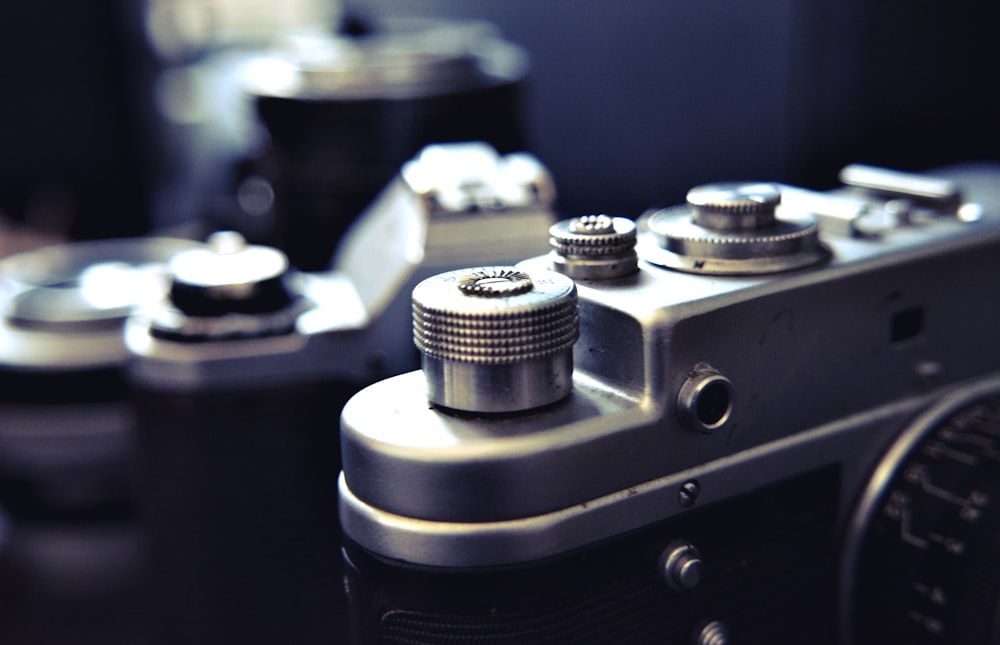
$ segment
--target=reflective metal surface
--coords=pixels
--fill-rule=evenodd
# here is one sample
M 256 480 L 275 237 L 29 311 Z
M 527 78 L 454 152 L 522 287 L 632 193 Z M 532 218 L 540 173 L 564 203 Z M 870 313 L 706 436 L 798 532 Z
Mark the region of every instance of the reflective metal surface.
M 687 206 L 657 211 L 644 216 L 642 224 L 651 234 L 639 250 L 644 260 L 673 269 L 693 273 L 720 275 L 749 275 L 766 274 L 797 269 L 824 261 L 829 257 L 829 251 L 820 243 L 815 218 L 808 212 L 775 214 L 782 197 L 776 185 L 756 183 L 701 185 L 688 192 Z
M 574 279 L 609 279 L 634 274 L 638 269 L 638 258 L 635 251 L 636 239 L 636 227 L 633 221 L 625 218 L 602 215 L 590 215 L 557 222 L 549 230 L 549 240 L 553 250 L 550 254 L 551 268 Z
M 482 413 L 515 412 L 544 406 L 564 398 L 570 392 L 572 380 L 572 346 L 578 336 L 578 324 L 576 289 L 571 279 L 552 272 L 525 273 L 512 267 L 482 267 L 455 271 L 431 277 L 417 285 L 413 291 L 413 319 L 414 341 L 421 353 L 429 401 L 451 409 Z
M 992 340 L 1000 315 L 997 300 L 973 298 L 953 285 L 995 274 L 1000 237 L 1000 205 L 994 183 L 958 174 L 967 200 L 984 199 L 983 217 L 971 221 L 944 215 L 916 226 L 899 224 L 875 239 L 855 236 L 834 225 L 822 233 L 831 261 L 807 269 L 759 276 L 710 276 L 679 272 L 641 261 L 638 274 L 611 280 L 579 280 L 581 336 L 575 347 L 573 392 L 562 402 L 536 412 L 478 417 L 453 416 L 429 406 L 422 374 L 411 373 L 367 387 L 349 402 L 343 413 L 342 521 L 349 536 L 372 552 L 414 563 L 451 567 L 522 563 L 563 553 L 756 488 L 780 478 L 838 463 L 844 494 L 840 517 L 877 458 L 880 447 L 923 405 L 997 370 L 1000 359 Z M 718 382 L 699 417 L 698 386 Z M 545 255 L 517 265 L 526 272 L 550 266 Z M 683 420 L 687 413 L 712 432 L 691 432 Z M 704 379 L 706 365 L 729 381 Z M 682 494 L 697 481 L 697 499 Z M 871 194 L 865 198 L 875 207 L 885 201 Z

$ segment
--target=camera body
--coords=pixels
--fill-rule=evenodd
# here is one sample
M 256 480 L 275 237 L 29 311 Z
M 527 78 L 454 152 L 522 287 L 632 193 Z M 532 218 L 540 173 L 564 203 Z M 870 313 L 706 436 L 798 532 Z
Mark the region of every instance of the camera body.
M 331 255 L 347 229 L 403 164 L 429 144 L 484 140 L 504 154 L 525 149 L 521 96 L 529 64 L 527 52 L 502 38 L 492 24 L 474 21 L 385 19 L 376 21 L 349 20 L 339 33 L 293 37 L 274 51 L 250 61 L 245 68 L 244 90 L 253 97 L 255 113 L 269 140 L 237 180 L 233 226 L 284 250 L 295 266 L 307 271 L 328 270 Z
M 528 248 L 543 249 L 545 232 L 552 221 L 553 186 L 546 170 L 535 158 L 524 154 L 499 155 L 486 144 L 468 143 L 430 146 L 405 166 L 349 233 L 330 273 L 294 272 L 286 256 L 275 248 L 249 245 L 237 233 L 216 233 L 206 247 L 176 256 L 171 262 L 172 286 L 167 300 L 131 318 L 125 332 L 131 355 L 130 380 L 138 407 L 138 447 L 153 586 L 155 639 L 164 642 L 338 642 L 343 625 L 341 560 L 336 509 L 339 444 L 336 421 L 344 401 L 361 387 L 384 376 L 414 369 L 420 360 L 408 337 L 411 289 L 426 276 L 485 257 L 511 262 Z
M 198 245 L 186 240 L 150 237 L 65 243 L 22 252 L 0 260 L 0 504 L 6 517 L 0 532 L 0 594 L 4 599 L 0 622 L 0 641 L 14 643 L 133 643 L 141 630 L 137 597 L 142 590 L 140 544 L 132 466 L 133 413 L 125 376 L 126 351 L 122 331 L 129 312 L 158 297 L 165 287 L 165 263 L 170 256 Z
M 989 287 L 1000 272 L 1000 208 L 997 167 L 955 167 L 931 177 L 849 165 L 841 174 L 846 187 L 826 194 L 770 184 L 717 184 L 693 189 L 685 206 L 646 213 L 636 224 L 609 217 L 580 218 L 551 228 L 552 253 L 508 268 L 487 267 L 435 276 L 414 290 L 414 330 L 425 369 L 384 380 L 354 395 L 342 412 L 341 522 L 345 535 L 354 642 L 395 642 L 588 643 L 987 643 L 996 638 L 1000 574 L 995 565 L 1000 519 L 992 508 L 1000 483 L 996 446 L 1000 415 L 1000 303 Z M 556 330 L 554 310 L 578 298 L 579 338 Z M 534 401 L 512 384 L 548 392 Z

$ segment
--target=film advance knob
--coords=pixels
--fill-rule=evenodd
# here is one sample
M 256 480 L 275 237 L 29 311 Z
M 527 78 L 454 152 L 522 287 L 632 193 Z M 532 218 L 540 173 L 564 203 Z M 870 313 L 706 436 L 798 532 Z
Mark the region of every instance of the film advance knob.
M 549 232 L 552 251 L 550 255 L 551 268 L 572 278 L 597 280 L 627 276 L 638 271 L 638 259 L 635 251 L 636 239 L 636 227 L 634 222 L 626 218 L 603 215 L 588 215 L 560 221 L 550 227 Z
M 487 413 L 512 412 L 531 409 L 554 403 L 568 395 L 572 386 L 572 347 L 579 335 L 576 287 L 571 279 L 559 273 L 544 271 L 529 274 L 513 267 L 481 267 L 448 272 L 424 280 L 413 290 L 413 317 L 414 341 L 421 353 L 429 400 L 436 405 L 460 411 Z

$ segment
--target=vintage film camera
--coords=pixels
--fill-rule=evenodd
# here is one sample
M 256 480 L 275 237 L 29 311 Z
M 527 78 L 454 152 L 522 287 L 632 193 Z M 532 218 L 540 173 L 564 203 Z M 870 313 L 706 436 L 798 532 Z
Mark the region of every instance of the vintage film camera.
M 398 174 L 349 233 L 330 273 L 294 272 L 284 254 L 275 248 L 248 244 L 233 232 L 216 233 L 205 248 L 179 254 L 170 261 L 172 284 L 168 299 L 129 320 L 125 337 L 132 354 L 131 379 L 137 400 L 142 502 L 148 525 L 156 639 L 161 642 L 337 642 L 344 627 L 339 527 L 336 514 L 339 465 L 338 415 L 345 400 L 360 388 L 382 377 L 415 369 L 420 361 L 409 335 L 411 290 L 424 277 L 486 258 L 510 263 L 530 249 L 540 253 L 553 218 L 554 187 L 546 169 L 530 154 L 499 155 L 483 143 L 428 146 Z
M 347 14 L 338 33 L 292 36 L 272 51 L 249 62 L 244 69 L 244 89 L 253 99 L 256 114 L 267 133 L 267 144 L 239 177 L 232 226 L 285 251 L 294 265 L 306 271 L 328 270 L 331 255 L 350 224 L 370 203 L 403 164 L 428 144 L 478 140 L 487 142 L 503 154 L 526 149 L 522 124 L 521 95 L 529 64 L 527 52 L 502 38 L 492 24 L 477 21 L 397 19 L 365 20 Z
M 468 268 L 431 277 L 413 291 L 414 338 L 423 355 L 423 371 L 390 378 L 362 390 L 343 408 L 340 515 L 344 534 L 354 643 L 663 643 L 719 645 L 730 643 L 989 643 L 998 638 L 1000 516 L 994 509 L 1000 489 L 1000 303 L 991 286 L 1000 273 L 1000 167 L 951 168 L 934 177 L 849 165 L 841 174 L 846 187 L 826 194 L 771 184 L 716 184 L 692 189 L 684 206 L 650 212 L 637 221 L 595 215 L 562 222 L 551 228 L 552 253 L 511 267 Z
M 7 643 L 134 643 L 140 630 L 137 595 L 142 588 L 140 542 L 131 468 L 133 417 L 123 369 L 128 356 L 121 331 L 131 310 L 159 297 L 165 287 L 165 262 L 176 253 L 199 246 L 193 241 L 152 237 L 59 244 L 17 254 L 0 260 L 0 503 L 8 518 L 0 539 L 0 641 Z

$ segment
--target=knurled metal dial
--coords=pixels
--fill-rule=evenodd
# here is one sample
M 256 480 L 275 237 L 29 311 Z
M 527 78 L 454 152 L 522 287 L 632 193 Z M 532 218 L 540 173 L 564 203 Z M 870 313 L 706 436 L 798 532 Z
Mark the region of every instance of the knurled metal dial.
M 781 194 L 776 185 L 765 183 L 730 183 L 699 186 L 688 192 L 686 205 L 653 212 L 645 217 L 643 222 L 648 233 L 639 245 L 641 256 L 649 262 L 680 271 L 720 275 L 754 275 L 791 270 L 824 261 L 829 257 L 829 252 L 819 241 L 817 224 L 811 214 L 777 215 Z
M 480 412 L 506 412 L 534 408 L 554 402 L 567 395 L 571 386 L 572 366 L 572 347 L 579 335 L 576 287 L 570 278 L 554 272 L 527 273 L 513 267 L 482 267 L 444 273 L 421 282 L 413 291 L 413 319 L 414 341 L 421 354 L 431 402 L 452 409 Z
M 553 250 L 550 256 L 551 269 L 577 279 L 606 279 L 628 275 L 637 271 L 636 238 L 635 222 L 626 218 L 608 216 L 603 214 L 578 217 L 560 221 L 549 228 L 550 244 Z
M 686 198 L 687 203 L 694 211 L 692 220 L 698 225 L 708 229 L 719 231 L 751 231 L 772 226 L 775 220 L 775 210 L 781 199 L 780 191 L 772 184 L 763 183 L 759 184 L 735 183 L 731 184 L 713 184 L 696 187 L 689 191 Z

